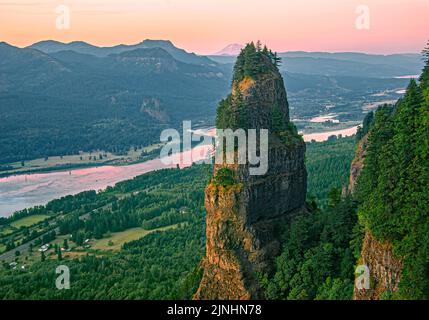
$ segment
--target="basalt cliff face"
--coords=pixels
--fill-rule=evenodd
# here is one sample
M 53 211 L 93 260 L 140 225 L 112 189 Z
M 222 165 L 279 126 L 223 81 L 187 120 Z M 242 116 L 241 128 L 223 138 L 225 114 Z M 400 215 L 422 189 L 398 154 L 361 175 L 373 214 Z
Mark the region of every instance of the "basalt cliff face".
M 277 69 L 275 57 L 269 51 L 259 51 L 250 45 L 242 51 L 237 61 L 231 95 L 222 102 L 218 110 L 217 127 L 226 128 L 230 127 L 237 128 L 244 124 L 244 129 L 268 129 L 268 171 L 262 175 L 250 175 L 251 164 L 215 164 L 214 175 L 205 192 L 206 222 L 206 255 L 202 263 L 204 269 L 203 278 L 193 299 L 257 299 L 265 297 L 258 283 L 258 275 L 272 271 L 275 257 L 280 253 L 281 244 L 280 235 L 282 228 L 292 217 L 305 211 L 306 187 L 307 176 L 304 161 L 305 145 L 290 122 L 287 98 L 283 80 Z M 219 175 L 227 172 L 233 182 L 219 181 Z

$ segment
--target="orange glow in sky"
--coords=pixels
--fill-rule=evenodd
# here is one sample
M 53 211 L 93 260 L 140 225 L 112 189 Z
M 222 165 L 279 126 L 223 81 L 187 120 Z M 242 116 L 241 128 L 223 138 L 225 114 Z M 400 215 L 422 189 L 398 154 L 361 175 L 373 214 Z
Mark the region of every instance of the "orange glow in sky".
M 230 43 L 244 43 L 258 39 L 276 51 L 302 50 L 309 51 L 358 51 L 376 53 L 420 52 L 429 38 L 429 0 L 239 0 L 0 0 L 0 40 L 19 46 L 25 46 L 41 40 L 51 39 L 66 42 L 81 40 L 97 45 L 134 44 L 147 38 L 154 39 L 168 39 L 178 46 L 202 54 L 208 54 L 218 51 Z M 56 7 L 63 4 L 70 8 L 70 29 L 60 30 L 56 29 Z M 370 21 L 369 29 L 356 29 L 356 8 L 360 5 L 367 5 Z

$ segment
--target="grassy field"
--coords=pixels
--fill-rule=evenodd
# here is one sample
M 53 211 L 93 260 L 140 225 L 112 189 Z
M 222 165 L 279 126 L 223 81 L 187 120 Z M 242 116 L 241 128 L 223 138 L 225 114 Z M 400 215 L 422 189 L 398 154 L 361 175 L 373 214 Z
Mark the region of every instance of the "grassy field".
M 126 155 L 116 155 L 112 153 L 103 151 L 83 152 L 79 154 L 75 155 L 55 156 L 46 158 L 41 158 L 22 162 L 17 162 L 5 164 L 6 166 L 10 166 L 14 169 L 0 172 L 4 175 L 24 173 L 31 172 L 31 171 L 40 172 L 54 170 L 58 168 L 65 170 L 76 168 L 108 164 L 116 165 L 120 165 L 132 163 L 138 161 L 143 151 L 150 152 L 155 149 L 159 148 L 162 144 L 155 144 L 147 147 L 135 150 L 132 147 Z
M 361 121 L 350 121 L 327 125 L 324 123 L 320 123 L 305 121 L 296 121 L 295 124 L 301 133 L 305 134 L 320 133 L 325 132 L 341 130 L 350 128 L 359 125 L 361 125 Z
M 97 240 L 91 242 L 91 249 L 98 250 L 107 250 L 116 251 L 120 250 L 123 244 L 135 240 L 137 240 L 153 232 L 158 231 L 164 231 L 169 229 L 173 229 L 177 227 L 177 225 L 172 225 L 166 227 L 150 230 L 146 230 L 142 228 L 134 228 L 123 231 L 122 232 L 112 233 L 110 237 L 104 238 Z
M 15 221 L 10 224 L 12 227 L 19 228 L 22 226 L 28 227 L 46 219 L 50 216 L 46 215 L 33 215 Z
M 5 236 L 10 234 L 14 232 L 14 229 L 11 228 L 7 226 L 3 227 L 0 231 L 0 235 L 2 236 Z

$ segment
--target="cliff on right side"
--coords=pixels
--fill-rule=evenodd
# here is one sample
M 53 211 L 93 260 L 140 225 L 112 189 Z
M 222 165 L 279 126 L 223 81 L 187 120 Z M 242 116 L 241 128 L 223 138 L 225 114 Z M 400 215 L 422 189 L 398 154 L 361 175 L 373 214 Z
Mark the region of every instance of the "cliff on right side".
M 365 265 L 369 268 L 370 283 L 369 289 L 354 288 L 354 299 L 361 300 L 394 299 L 429 299 L 429 54 L 426 54 L 426 65 L 418 81 L 411 80 L 404 97 L 393 106 L 386 105 L 379 108 L 374 115 L 369 114 L 360 133 L 360 141 L 357 146 L 356 155 L 351 167 L 349 190 L 358 202 L 358 218 L 364 234 L 358 265 Z

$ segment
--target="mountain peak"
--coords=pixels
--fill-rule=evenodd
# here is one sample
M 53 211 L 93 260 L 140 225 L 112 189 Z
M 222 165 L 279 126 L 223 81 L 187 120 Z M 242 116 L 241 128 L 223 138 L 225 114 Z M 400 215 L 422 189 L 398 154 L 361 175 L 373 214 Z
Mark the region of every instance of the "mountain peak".
M 75 45 L 88 46 L 95 47 L 95 46 L 86 42 L 82 41 L 73 41 L 67 44 L 70 45 Z
M 164 58 L 173 59 L 173 58 L 165 49 L 158 47 L 154 47 L 152 48 L 138 48 L 133 50 L 125 51 L 121 52 L 117 54 L 112 54 L 111 56 L 132 57 L 151 57 Z
M 163 40 L 149 39 L 145 39 L 141 44 L 145 46 L 156 47 L 175 47 L 173 43 L 169 40 Z
M 213 55 L 230 56 L 235 56 L 239 54 L 243 47 L 243 45 L 235 43 L 227 46 L 218 52 Z
M 0 43 L 0 47 L 13 47 L 13 46 L 7 43 L 8 42 L 1 41 Z
M 29 46 L 30 47 L 44 44 L 57 45 L 65 45 L 66 43 L 55 40 L 42 40 L 37 42 L 36 42 Z

